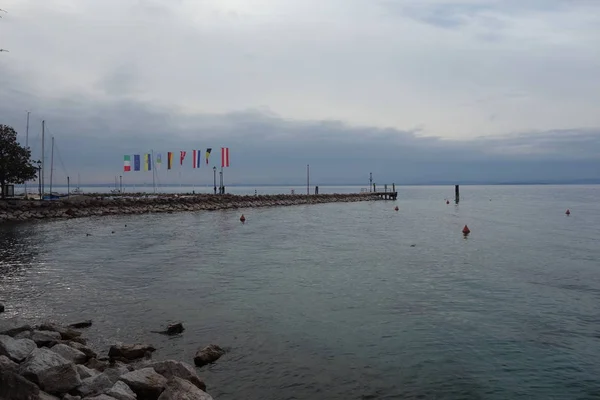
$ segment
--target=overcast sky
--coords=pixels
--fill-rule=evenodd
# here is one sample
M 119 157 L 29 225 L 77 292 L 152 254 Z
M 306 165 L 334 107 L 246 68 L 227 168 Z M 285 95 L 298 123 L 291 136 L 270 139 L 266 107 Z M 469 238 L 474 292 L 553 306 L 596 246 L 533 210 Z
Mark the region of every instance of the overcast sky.
M 218 166 L 220 146 L 231 147 L 231 166 L 226 172 L 230 183 L 303 183 L 306 165 L 310 162 L 315 183 L 364 182 L 372 171 L 378 180 L 403 183 L 591 179 L 600 177 L 600 0 L 583 0 L 0 0 L 1 15 L 0 24 L 0 52 L 0 122 L 14 126 L 24 139 L 26 111 L 31 110 L 30 145 L 39 159 L 40 121 L 46 119 L 49 135 L 55 135 L 59 156 L 56 177 L 81 175 L 84 182 L 110 182 L 121 173 L 124 154 L 213 148 L 213 159 Z M 190 159 L 183 174 L 185 180 L 212 182 L 212 173 L 202 164 L 201 171 L 192 171 Z M 129 173 L 128 180 L 148 181 L 149 173 Z M 179 173 L 172 171 L 161 180 L 177 183 Z

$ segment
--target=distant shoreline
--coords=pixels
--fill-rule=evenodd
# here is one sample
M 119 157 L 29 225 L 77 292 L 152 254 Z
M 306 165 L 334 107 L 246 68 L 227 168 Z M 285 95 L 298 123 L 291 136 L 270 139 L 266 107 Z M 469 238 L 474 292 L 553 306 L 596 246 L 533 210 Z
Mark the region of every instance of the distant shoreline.
M 584 185 L 600 185 L 600 180 L 595 180 L 591 181 L 576 181 L 542 182 L 500 182 L 496 183 L 474 182 L 442 182 L 420 183 L 396 183 L 396 187 L 433 186 L 453 186 L 457 184 L 467 186 L 545 186 L 554 185 L 561 186 Z M 228 184 L 228 187 L 249 188 L 274 187 L 305 188 L 306 184 L 292 184 L 288 183 L 272 184 L 260 184 Z M 321 187 L 359 187 L 368 188 L 370 185 L 363 183 L 339 183 L 331 184 L 326 183 L 318 185 Z M 177 187 L 193 187 L 202 188 L 207 187 L 212 188 L 213 184 L 201 185 L 194 183 L 188 183 L 184 184 L 161 184 L 160 187 L 176 188 Z M 114 188 L 114 183 L 96 183 L 94 184 L 79 184 L 80 187 Z M 152 188 L 152 184 L 137 184 L 127 183 L 128 188 L 134 186 L 140 188 Z M 54 183 L 52 187 L 59 188 L 67 188 L 68 186 L 64 184 L 58 184 Z M 35 181 L 28 184 L 31 189 L 37 188 Z M 23 189 L 25 185 L 15 185 L 15 189 Z M 69 186 L 74 189 L 73 185 Z

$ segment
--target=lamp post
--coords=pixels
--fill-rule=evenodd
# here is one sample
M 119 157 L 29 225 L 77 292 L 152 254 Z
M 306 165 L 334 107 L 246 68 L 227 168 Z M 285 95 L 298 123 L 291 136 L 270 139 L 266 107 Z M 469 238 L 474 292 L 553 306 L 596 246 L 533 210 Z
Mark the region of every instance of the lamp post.
M 122 175 L 119 176 L 120 182 L 120 187 L 119 192 L 121 195 L 123 190 L 122 183 Z
M 67 197 L 70 198 L 70 178 L 71 177 L 67 176 L 67 185 L 68 189 L 67 193 Z
M 215 196 L 217 194 L 216 179 L 216 166 L 213 166 L 213 170 L 214 186 L 214 192 Z

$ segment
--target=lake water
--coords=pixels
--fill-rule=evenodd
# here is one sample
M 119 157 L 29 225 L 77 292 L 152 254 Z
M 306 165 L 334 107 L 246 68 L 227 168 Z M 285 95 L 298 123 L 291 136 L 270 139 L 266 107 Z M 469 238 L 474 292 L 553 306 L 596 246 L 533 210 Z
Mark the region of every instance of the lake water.
M 192 363 L 195 350 L 212 342 L 230 348 L 230 352 L 212 366 L 198 370 L 215 399 L 600 399 L 600 186 L 463 186 L 460 206 L 446 205 L 444 199 L 453 197 L 453 187 L 400 187 L 398 202 L 372 202 L 206 212 L 106 217 L 0 225 L 0 297 L 8 309 L 0 317 L 33 320 L 50 316 L 61 320 L 93 319 L 95 324 L 87 334 L 100 349 L 117 340 L 150 342 L 158 348 L 154 358 L 176 358 Z M 171 339 L 151 333 L 172 321 L 182 321 L 187 329 L 181 337 Z M 466 223 L 473 233 L 465 240 L 460 232 Z M 238 222 L 241 212 L 248 218 L 245 224 Z

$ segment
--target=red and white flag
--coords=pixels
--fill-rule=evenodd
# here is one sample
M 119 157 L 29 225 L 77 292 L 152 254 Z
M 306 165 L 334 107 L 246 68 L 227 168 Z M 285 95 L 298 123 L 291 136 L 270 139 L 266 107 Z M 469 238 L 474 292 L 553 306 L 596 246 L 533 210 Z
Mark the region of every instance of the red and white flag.
M 186 151 L 180 151 L 180 165 L 182 166 L 186 155 Z
M 221 148 L 221 153 L 222 167 L 229 167 L 230 163 L 229 156 L 229 148 Z

